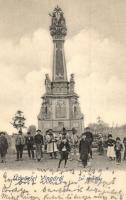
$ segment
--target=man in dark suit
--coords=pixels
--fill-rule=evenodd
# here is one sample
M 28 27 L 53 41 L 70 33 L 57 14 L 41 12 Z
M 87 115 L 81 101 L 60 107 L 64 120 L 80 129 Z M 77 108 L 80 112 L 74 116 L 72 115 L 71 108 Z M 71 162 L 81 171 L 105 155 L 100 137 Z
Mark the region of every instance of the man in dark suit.
M 42 155 L 42 145 L 44 144 L 43 139 L 43 137 L 41 133 L 41 130 L 38 129 L 36 132 L 36 134 L 34 138 L 34 140 L 36 147 L 36 157 L 39 163 L 40 159 L 41 161 Z
M 29 158 L 31 159 L 31 155 L 32 155 L 32 159 L 34 159 L 34 146 L 33 148 L 34 142 L 34 138 L 31 134 L 31 132 L 27 132 L 26 141 L 26 142 L 28 153 Z

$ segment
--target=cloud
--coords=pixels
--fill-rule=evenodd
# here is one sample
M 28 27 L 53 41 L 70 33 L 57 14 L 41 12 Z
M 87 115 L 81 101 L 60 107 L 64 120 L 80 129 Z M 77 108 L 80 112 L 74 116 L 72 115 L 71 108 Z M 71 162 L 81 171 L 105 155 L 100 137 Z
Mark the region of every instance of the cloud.
M 96 31 L 92 30 L 82 30 L 80 33 L 71 39 L 66 43 L 66 52 L 68 64 L 68 68 L 69 72 L 72 71 L 75 73 L 76 81 L 76 88 L 80 96 L 81 104 L 83 112 L 86 114 L 86 122 L 94 121 L 98 115 L 102 116 L 104 120 L 110 123 L 114 121 L 117 123 L 125 123 L 125 119 L 126 103 L 126 93 L 125 89 L 126 83 L 126 69 L 125 67 L 126 63 L 125 48 L 119 43 L 118 43 L 111 38 L 102 38 Z
M 7 67 L 7 71 L 10 68 L 15 71 L 15 72 L 18 76 L 16 77 L 21 78 L 22 78 L 29 72 L 33 70 L 40 70 L 41 68 L 45 68 L 50 66 L 51 62 L 51 59 L 50 60 L 49 57 L 51 58 L 52 51 L 52 43 L 50 42 L 50 38 L 48 33 L 44 30 L 38 30 L 31 36 L 23 36 L 18 43 L 14 43 L 13 41 L 9 40 L 4 40 L 0 41 L 1 46 L 0 47 L 0 53 L 1 51 L 0 58 L 0 62 L 1 66 L 4 65 Z
M 120 124 L 125 123 L 126 101 L 126 93 L 125 89 L 126 79 L 125 81 L 126 73 L 126 59 L 124 46 L 118 43 L 111 38 L 103 38 L 99 33 L 94 30 L 83 30 L 73 37 L 68 39 L 65 43 L 65 50 L 68 74 L 75 73 L 76 91 L 80 97 L 81 109 L 85 116 L 85 122 L 88 123 L 94 121 L 99 114 L 106 122 L 112 123 L 114 121 Z M 14 131 L 11 126 L 10 122 L 12 117 L 18 109 L 21 109 L 27 119 L 27 127 L 31 124 L 37 124 L 37 117 L 41 104 L 41 97 L 45 90 L 44 85 L 44 79 L 45 73 L 49 73 L 51 77 L 53 51 L 53 47 L 51 39 L 48 32 L 42 29 L 39 29 L 32 35 L 23 36 L 17 44 L 10 40 L 0 40 L 0 82 L 1 80 L 0 89 L 0 117 L 1 121 L 0 126 L 0 130 Z
M 17 110 L 20 109 L 23 111 L 27 119 L 27 125 L 33 123 L 37 124 L 37 116 L 41 103 L 41 97 L 44 90 L 44 75 L 50 71 L 50 67 L 52 63 L 52 48 L 49 35 L 45 30 L 38 30 L 31 36 L 25 36 L 20 39 L 19 43 L 13 43 L 13 41 L 8 40 L 4 40 L 0 41 L 0 78 L 1 82 L 0 87 L 0 111 L 1 109 L 0 115 L 1 121 L 0 130 L 4 130 L 3 129 L 12 131 L 10 123 L 11 119 Z

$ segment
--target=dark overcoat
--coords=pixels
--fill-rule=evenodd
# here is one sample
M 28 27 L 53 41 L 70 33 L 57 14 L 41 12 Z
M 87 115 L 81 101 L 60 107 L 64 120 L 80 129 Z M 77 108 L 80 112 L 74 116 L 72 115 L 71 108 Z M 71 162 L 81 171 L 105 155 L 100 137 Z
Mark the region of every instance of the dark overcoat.
M 43 137 L 41 134 L 38 134 L 34 136 L 34 140 L 35 144 L 39 144 L 43 145 L 44 144 Z
M 80 158 L 82 160 L 87 160 L 88 159 L 88 155 L 90 150 L 90 148 L 89 144 L 87 140 L 82 139 L 79 144 L 79 148 Z
M 8 143 L 6 137 L 5 136 L 1 136 L 0 139 L 0 152 L 1 156 L 5 156 L 7 152 L 8 147 Z

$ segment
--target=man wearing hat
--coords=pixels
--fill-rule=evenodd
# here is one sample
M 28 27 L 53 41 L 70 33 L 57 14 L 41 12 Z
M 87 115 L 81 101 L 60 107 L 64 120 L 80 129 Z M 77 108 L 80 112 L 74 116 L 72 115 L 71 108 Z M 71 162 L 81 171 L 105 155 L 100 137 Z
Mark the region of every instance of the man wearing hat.
M 36 157 L 39 163 L 40 159 L 41 161 L 42 155 L 42 145 L 44 144 L 43 137 L 41 133 L 41 131 L 39 128 L 36 132 L 36 135 L 34 136 L 34 140 L 36 147 Z
M 1 163 L 5 163 L 6 162 L 5 158 L 6 159 L 7 150 L 8 148 L 8 144 L 7 140 L 5 136 L 5 134 L 6 133 L 2 132 L 0 134 L 0 153 L 1 159 Z
M 82 135 L 82 139 L 80 140 L 79 147 L 80 158 L 82 162 L 84 169 L 87 165 L 88 157 L 89 151 L 90 153 L 90 148 L 89 143 L 86 139 L 86 135 L 84 132 Z
M 34 146 L 33 148 L 34 142 L 34 138 L 31 134 L 31 132 L 27 132 L 26 141 L 26 142 L 28 153 L 29 158 L 31 159 L 31 155 L 33 160 L 34 158 Z
M 23 135 L 21 130 L 20 129 L 16 137 L 15 142 L 16 149 L 17 153 L 17 157 L 16 161 L 22 160 L 23 150 L 25 143 L 25 137 Z
M 121 151 L 123 150 L 123 146 L 119 137 L 117 137 L 116 140 L 115 147 L 114 147 L 116 154 L 116 163 L 119 164 L 121 163 Z

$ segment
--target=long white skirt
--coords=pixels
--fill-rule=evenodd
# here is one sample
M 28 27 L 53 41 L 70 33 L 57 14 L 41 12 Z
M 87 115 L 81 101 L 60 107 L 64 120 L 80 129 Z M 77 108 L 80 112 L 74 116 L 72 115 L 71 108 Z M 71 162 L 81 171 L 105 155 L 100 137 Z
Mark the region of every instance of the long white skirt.
M 107 153 L 107 157 L 110 157 L 115 158 L 116 157 L 115 153 L 114 146 L 108 146 Z
M 48 143 L 47 146 L 47 153 L 51 153 L 56 152 L 58 151 L 57 146 L 58 145 L 54 142 L 55 143 Z

